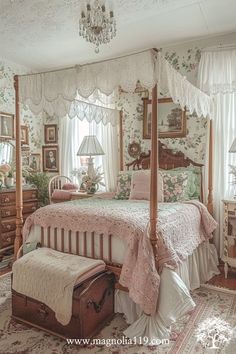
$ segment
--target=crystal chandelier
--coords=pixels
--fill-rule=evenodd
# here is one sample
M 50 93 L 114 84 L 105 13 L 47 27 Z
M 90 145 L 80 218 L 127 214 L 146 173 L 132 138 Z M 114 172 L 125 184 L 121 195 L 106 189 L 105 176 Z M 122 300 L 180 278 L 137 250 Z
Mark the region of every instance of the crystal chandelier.
M 79 23 L 79 35 L 86 39 L 86 41 L 95 44 L 95 52 L 98 53 L 99 51 L 99 45 L 109 43 L 112 38 L 116 36 L 116 22 L 114 18 L 114 14 L 112 10 L 106 12 L 106 8 L 103 0 L 94 0 L 92 5 L 88 2 L 86 6 L 86 11 L 81 11 L 81 17 Z

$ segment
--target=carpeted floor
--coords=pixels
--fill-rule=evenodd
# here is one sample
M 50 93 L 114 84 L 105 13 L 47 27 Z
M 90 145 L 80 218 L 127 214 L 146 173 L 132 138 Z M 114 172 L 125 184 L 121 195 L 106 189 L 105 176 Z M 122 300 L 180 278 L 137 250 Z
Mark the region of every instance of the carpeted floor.
M 217 317 L 223 319 L 228 322 L 232 329 L 236 327 L 236 291 L 227 290 L 210 286 L 203 287 L 194 291 L 192 295 L 197 306 L 192 313 L 188 314 L 179 320 L 172 328 L 171 340 L 169 345 L 154 347 L 150 347 L 126 344 L 122 345 L 101 346 L 89 345 L 86 349 L 75 345 L 69 345 L 64 341 L 40 331 L 15 322 L 11 318 L 11 303 L 10 280 L 10 274 L 0 276 L 0 354 L 26 354 L 30 353 L 37 354 L 73 354 L 77 353 L 88 354 L 100 353 L 115 354 L 147 354 L 151 353 L 155 354 L 160 353 L 173 354 L 217 353 L 236 354 L 236 331 L 233 332 L 233 337 L 223 350 L 208 349 L 208 351 L 197 341 L 196 332 L 197 327 L 206 319 Z M 116 315 L 112 322 L 98 335 L 98 338 L 112 339 L 113 338 L 125 341 L 122 332 L 127 326 L 121 315 Z

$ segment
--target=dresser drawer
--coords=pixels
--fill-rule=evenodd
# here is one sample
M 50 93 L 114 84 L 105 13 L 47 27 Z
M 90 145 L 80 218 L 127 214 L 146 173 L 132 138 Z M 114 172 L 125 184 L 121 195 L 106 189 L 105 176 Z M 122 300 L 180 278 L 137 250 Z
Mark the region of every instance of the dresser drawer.
M 38 196 L 37 190 L 24 190 L 23 193 L 23 201 L 32 200 L 36 200 Z
M 1 222 L 1 232 L 3 233 L 13 231 L 16 229 L 16 222 L 15 218 L 11 219 L 3 219 Z
M 15 203 L 15 192 L 10 192 L 6 193 L 1 193 L 0 196 L 0 204 L 1 206 L 5 206 L 7 204 L 11 204 Z
M 3 207 L 2 207 L 0 212 L 1 218 L 11 217 L 16 215 L 16 208 L 14 204 L 13 206 Z
M 28 203 L 24 203 L 23 208 L 23 214 L 28 214 L 32 213 L 37 210 L 38 206 L 38 203 L 36 202 L 26 202 Z
M 15 235 L 15 231 L 11 232 L 8 232 L 1 235 L 1 247 L 6 247 L 14 244 Z
M 230 203 L 232 204 L 228 204 L 228 211 L 229 215 L 235 216 L 236 214 L 236 204 L 234 203 Z

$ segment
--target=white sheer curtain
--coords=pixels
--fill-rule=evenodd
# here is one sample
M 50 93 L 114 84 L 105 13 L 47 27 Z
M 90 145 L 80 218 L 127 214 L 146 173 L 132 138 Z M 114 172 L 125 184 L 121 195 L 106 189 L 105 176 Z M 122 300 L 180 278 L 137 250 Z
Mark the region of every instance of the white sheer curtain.
M 118 127 L 110 124 L 103 125 L 102 122 L 98 123 L 85 120 L 82 121 L 77 118 L 72 119 L 65 117 L 64 119 L 60 119 L 60 123 L 59 130 L 60 134 L 61 158 L 61 174 L 68 176 L 71 176 L 72 169 L 81 167 L 80 159 L 77 155 L 77 152 L 84 136 L 87 135 L 96 135 L 102 146 L 105 153 L 105 156 L 96 156 L 94 159 L 94 163 L 96 167 L 101 166 L 104 173 L 104 178 L 107 191 L 114 191 L 116 187 L 116 179 L 119 167 L 118 144 L 118 136 L 117 131 Z
M 229 164 L 236 165 L 236 154 L 228 152 L 231 144 L 236 136 L 236 80 L 235 59 L 236 50 L 219 50 L 217 51 L 206 51 L 202 53 L 199 69 L 199 84 L 200 88 L 209 94 L 214 98 L 213 129 L 213 135 L 214 139 L 213 146 L 213 189 L 214 211 L 215 217 L 219 224 L 218 230 L 215 235 L 215 242 L 221 257 L 223 253 L 223 206 L 222 199 L 233 197 L 231 181 L 229 174 Z

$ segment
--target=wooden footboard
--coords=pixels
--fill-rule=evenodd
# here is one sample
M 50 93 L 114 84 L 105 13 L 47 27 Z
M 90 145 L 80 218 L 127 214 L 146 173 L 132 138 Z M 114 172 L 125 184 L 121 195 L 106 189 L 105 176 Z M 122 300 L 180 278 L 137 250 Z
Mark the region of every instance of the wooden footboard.
M 50 228 L 45 229 L 41 226 L 40 237 L 40 241 L 41 247 L 46 247 L 51 248 L 58 251 L 66 253 L 79 255 L 90 258 L 103 260 L 106 264 L 107 269 L 114 273 L 117 281 L 116 288 L 127 291 L 129 290 L 120 285 L 119 282 L 120 273 L 121 273 L 122 264 L 113 261 L 113 257 L 112 242 L 113 236 L 111 233 L 107 238 L 102 234 L 95 234 L 95 232 L 88 233 L 84 232 L 82 233 L 78 231 L 72 233 L 71 230 L 66 232 L 64 229 Z M 22 256 L 22 245 L 17 255 L 17 259 Z M 99 238 L 98 242 L 95 244 L 98 236 Z M 81 240 L 81 233 L 82 235 L 82 243 Z M 65 236 L 67 232 L 67 237 Z

